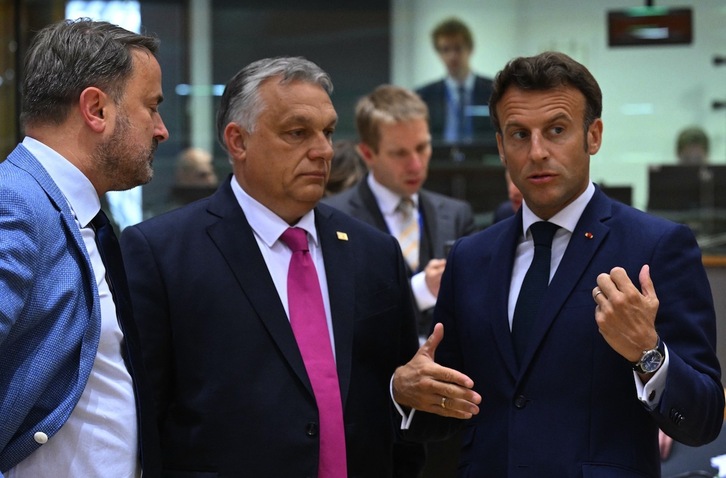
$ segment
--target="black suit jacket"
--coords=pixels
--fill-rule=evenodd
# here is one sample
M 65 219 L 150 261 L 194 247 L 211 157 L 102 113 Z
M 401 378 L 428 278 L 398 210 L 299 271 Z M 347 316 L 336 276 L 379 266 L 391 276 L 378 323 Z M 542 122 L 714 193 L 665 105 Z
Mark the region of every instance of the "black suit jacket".
M 444 79 L 427 84 L 416 90 L 419 95 L 428 106 L 430 119 L 429 124 L 433 142 L 442 141 L 445 128 L 447 105 L 447 87 Z M 476 75 L 472 95 L 472 106 L 488 106 L 493 84 L 491 79 Z M 473 141 L 490 140 L 494 137 L 494 130 L 489 116 L 478 115 L 473 117 Z
M 317 405 L 289 321 L 250 227 L 230 188 L 228 180 L 210 197 L 124 230 L 122 245 L 146 363 L 155 387 L 159 410 L 165 476 L 194 477 L 232 476 L 267 477 L 317 476 L 319 442 Z M 391 402 L 388 383 L 396 366 L 408 361 L 417 349 L 414 321 L 403 260 L 396 240 L 321 204 L 316 210 L 316 222 L 324 258 L 335 339 L 335 351 L 344 410 L 349 477 L 392 477 L 392 451 L 395 433 L 400 423 Z
M 419 211 L 423 218 L 423 228 L 421 235 L 419 254 L 419 270 L 413 271 L 406 266 L 409 276 L 423 269 L 430 260 L 436 258 L 446 258 L 446 244 L 471 233 L 475 230 L 471 208 L 468 203 L 423 189 L 419 192 Z M 365 178 L 353 187 L 336 195 L 324 199 L 324 203 L 328 204 L 356 218 L 373 226 L 379 230 L 390 234 L 384 218 L 378 206 L 375 196 L 368 184 L 368 180 Z M 431 313 L 427 314 L 419 311 L 417 317 L 419 335 L 429 335 L 431 327 Z

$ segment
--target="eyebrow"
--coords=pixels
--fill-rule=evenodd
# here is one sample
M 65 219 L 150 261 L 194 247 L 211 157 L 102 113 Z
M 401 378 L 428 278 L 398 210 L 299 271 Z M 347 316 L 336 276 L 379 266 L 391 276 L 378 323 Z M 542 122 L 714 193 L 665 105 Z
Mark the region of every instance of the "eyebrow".
M 570 121 L 572 118 L 568 115 L 564 113 L 559 113 L 554 116 L 546 120 L 546 123 L 550 124 L 559 121 L 563 119 Z M 514 121 L 512 122 L 508 122 L 503 125 L 503 131 L 512 127 L 524 127 L 524 124 L 519 121 Z
M 285 119 L 282 123 L 284 126 L 291 124 L 300 124 L 309 125 L 313 123 L 312 118 L 306 115 L 302 115 L 296 114 Z M 326 126 L 336 126 L 338 121 L 338 116 L 336 115 Z

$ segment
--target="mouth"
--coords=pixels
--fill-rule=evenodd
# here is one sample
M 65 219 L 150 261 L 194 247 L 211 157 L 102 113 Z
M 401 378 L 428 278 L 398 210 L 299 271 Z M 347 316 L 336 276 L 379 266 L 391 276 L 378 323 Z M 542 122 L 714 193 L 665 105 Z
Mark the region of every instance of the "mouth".
M 529 181 L 537 184 L 540 183 L 545 183 L 552 180 L 557 176 L 553 173 L 547 172 L 537 172 L 539 173 L 530 174 L 528 177 Z

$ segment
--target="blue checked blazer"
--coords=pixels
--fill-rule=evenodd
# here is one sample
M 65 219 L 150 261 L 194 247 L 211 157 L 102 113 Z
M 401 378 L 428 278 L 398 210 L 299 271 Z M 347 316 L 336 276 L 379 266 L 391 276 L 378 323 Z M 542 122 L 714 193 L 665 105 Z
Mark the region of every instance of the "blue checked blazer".
M 41 446 L 34 438 L 39 431 L 51 438 L 65 422 L 78 401 L 85 386 L 95 358 L 100 334 L 101 319 L 98 295 L 89 258 L 68 203 L 56 185 L 32 154 L 20 144 L 0 166 L 0 476 Z

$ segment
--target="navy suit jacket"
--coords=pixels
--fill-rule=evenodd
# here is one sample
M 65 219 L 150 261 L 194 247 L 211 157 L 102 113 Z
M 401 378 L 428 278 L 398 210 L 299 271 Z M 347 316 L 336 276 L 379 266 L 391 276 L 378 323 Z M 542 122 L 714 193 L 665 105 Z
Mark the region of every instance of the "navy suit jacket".
M 443 136 L 445 129 L 448 94 L 445 79 L 427 84 L 416 90 L 418 94 L 427 105 L 429 110 L 429 123 L 432 139 L 436 142 L 443 140 Z M 483 106 L 488 105 L 493 83 L 491 79 L 476 75 L 472 95 L 472 106 Z M 494 136 L 494 130 L 489 116 L 482 116 L 478 115 L 473 117 L 473 140 L 491 140 Z
M 42 445 L 43 441 L 36 441 L 36 431 L 52 438 L 66 421 L 76 405 L 85 387 L 96 356 L 101 328 L 100 302 L 92 267 L 80 232 L 68 203 L 55 183 L 33 155 L 20 144 L 0 166 L 0 233 L 2 240 L 0 265 L 0 475 L 17 464 Z M 140 427 L 145 443 L 143 450 L 144 476 L 157 477 L 161 469 L 155 431 Z
M 406 265 L 409 276 L 423 269 L 432 258 L 446 258 L 446 244 L 475 231 L 471 206 L 466 202 L 423 189 L 419 192 L 419 211 L 423 218 L 423 224 L 419 252 L 419 270 L 413 271 Z M 364 178 L 353 187 L 336 195 L 325 198 L 323 202 L 373 226 L 383 232 L 390 233 L 373 193 L 368 184 L 368 178 Z M 431 327 L 431 317 L 419 312 L 417 316 L 419 335 L 429 335 Z
M 132 297 L 148 368 L 155 384 L 159 408 L 165 476 L 194 477 L 231 476 L 268 477 L 317 476 L 319 440 L 316 402 L 289 321 L 245 215 L 239 205 L 227 179 L 213 196 L 123 230 L 122 243 Z M 315 217 L 325 263 L 334 333 L 336 359 L 343 402 L 349 477 L 392 477 L 392 450 L 399 421 L 390 399 L 389 381 L 396 367 L 410 359 L 418 348 L 404 262 L 395 239 L 324 205 L 317 206 Z
M 507 305 L 513 261 L 518 239 L 522 235 L 521 212 L 474 235 L 462 239 L 454 246 L 445 270 L 434 319 L 444 324 L 444 338 L 436 353 L 437 362 L 459 370 L 471 377 L 482 398 L 480 413 L 469 421 L 445 420 L 422 412 L 414 417 L 411 436 L 431 436 L 449 427 L 466 426 L 462 449 L 460 476 L 485 477 L 660 477 L 660 465 L 657 436 L 659 427 L 680 442 L 699 446 L 716 438 L 723 422 L 724 396 L 716 352 L 716 324 L 710 288 L 694 236 L 688 228 L 649 215 L 608 198 L 598 189 L 583 213 L 549 287 L 521 368 L 517 367 L 507 316 Z M 655 327 L 668 349 L 669 364 L 666 388 L 655 411 L 646 409 L 636 397 L 632 366 L 606 343 L 597 328 L 592 294 L 597 275 L 621 265 L 638 288 L 638 273 L 644 264 L 649 264 L 659 304 Z

